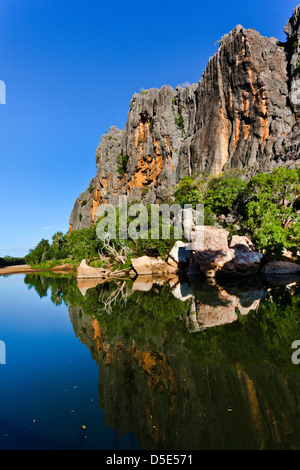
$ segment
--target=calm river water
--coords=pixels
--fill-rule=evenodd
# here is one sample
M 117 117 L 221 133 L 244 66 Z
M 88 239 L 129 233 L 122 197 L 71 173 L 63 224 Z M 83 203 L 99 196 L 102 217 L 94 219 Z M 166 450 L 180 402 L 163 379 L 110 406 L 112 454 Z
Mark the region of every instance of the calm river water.
M 220 449 L 300 449 L 300 366 L 292 362 L 292 343 L 300 338 L 300 283 L 298 278 L 264 279 L 260 278 L 218 283 L 192 279 L 155 280 L 147 278 L 94 285 L 66 277 L 55 277 L 44 274 L 0 276 L 0 338 L 1 342 L 0 363 L 0 449 L 95 449 L 115 450 L 136 449 L 165 450 Z

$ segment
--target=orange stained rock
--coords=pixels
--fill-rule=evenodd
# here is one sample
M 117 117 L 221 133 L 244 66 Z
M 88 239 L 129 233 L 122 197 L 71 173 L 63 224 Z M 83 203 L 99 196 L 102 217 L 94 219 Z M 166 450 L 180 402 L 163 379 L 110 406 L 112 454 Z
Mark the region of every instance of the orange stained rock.
M 135 147 L 136 151 L 138 149 L 136 148 L 140 145 L 140 141 L 145 142 L 145 143 L 148 142 L 149 134 L 149 126 L 148 122 L 144 123 L 141 120 L 139 124 L 135 129 L 134 133 Z
M 94 224 L 96 217 L 97 210 L 100 204 L 100 191 L 98 187 L 95 190 L 93 199 L 92 203 L 91 216 L 91 220 L 92 224 Z
M 267 99 L 265 91 L 263 87 L 256 91 L 254 86 L 252 76 L 252 70 L 253 69 L 249 68 L 249 79 L 254 99 L 257 105 L 260 117 L 261 131 L 261 139 L 264 143 L 269 136 L 268 115 Z
M 230 128 L 230 124 L 226 114 L 225 116 L 224 108 L 220 102 L 220 115 L 218 129 L 218 138 L 217 142 L 215 159 L 213 171 L 216 175 L 220 174 L 223 170 L 224 166 L 228 160 L 229 156 L 229 149 L 230 133 L 231 135 Z
M 150 172 L 148 180 L 150 185 L 154 184 L 154 183 L 156 179 L 156 163 L 155 159 L 152 159 L 150 166 Z
M 128 188 L 131 189 L 134 187 L 140 187 L 144 186 L 147 182 L 147 178 L 148 170 L 149 166 L 147 161 L 146 163 L 141 155 L 138 161 L 137 168 L 134 174 L 128 183 Z
M 101 332 L 98 321 L 95 319 L 94 318 L 91 322 L 91 324 L 94 334 L 93 338 L 95 341 L 96 337 L 101 337 Z
M 149 137 L 149 124 L 147 121 L 144 125 L 144 140 L 147 144 Z
M 163 167 L 162 160 L 162 155 L 160 154 L 161 155 L 156 155 L 156 168 L 155 166 L 156 174 L 156 178 L 161 172 Z
M 243 131 L 244 133 L 244 138 L 247 139 L 248 139 L 249 135 L 250 135 L 250 131 L 251 127 L 250 124 L 248 124 L 244 123 Z
M 149 351 L 145 352 L 138 350 L 136 350 L 134 356 L 135 358 L 138 362 L 139 366 L 143 368 L 146 372 L 151 373 L 151 370 L 154 366 L 155 368 L 156 363 L 154 359 L 151 355 L 151 352 Z
M 256 96 L 260 118 L 261 126 L 261 136 L 262 142 L 265 142 L 266 140 L 269 136 L 268 115 L 267 99 L 266 95 L 266 91 L 262 88 L 257 91 L 257 92 Z
M 241 91 L 241 97 L 242 111 L 244 115 L 244 116 L 249 117 L 249 106 L 250 108 L 249 100 L 249 96 L 247 92 L 245 92 Z
M 109 348 L 108 348 L 106 352 L 104 364 L 107 365 L 109 365 L 112 361 L 113 357 L 112 353 Z
M 238 110 L 235 109 L 235 115 L 233 123 L 233 151 L 235 151 L 239 141 L 240 135 L 240 126 L 241 122 L 240 122 Z
M 153 141 L 154 153 L 156 156 L 157 157 L 162 157 L 162 153 L 160 147 L 160 145 L 155 138 L 156 137 L 153 137 Z
M 173 152 L 173 150 L 172 144 L 173 143 L 169 142 L 169 139 L 171 142 L 171 137 L 165 136 L 164 138 L 166 151 L 170 150 L 171 156 Z
M 256 94 L 255 86 L 254 88 L 253 81 L 253 75 L 251 67 L 249 67 L 248 72 L 249 76 L 249 80 L 253 96 L 254 98 Z

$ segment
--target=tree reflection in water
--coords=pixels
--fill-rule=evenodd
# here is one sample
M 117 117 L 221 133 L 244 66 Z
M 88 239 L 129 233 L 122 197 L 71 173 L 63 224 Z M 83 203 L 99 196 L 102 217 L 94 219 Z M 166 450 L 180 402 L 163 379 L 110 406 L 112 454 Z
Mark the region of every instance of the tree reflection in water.
M 121 434 L 134 431 L 142 449 L 300 449 L 300 379 L 299 368 L 291 362 L 291 343 L 300 337 L 300 305 L 299 296 L 300 284 L 298 279 L 263 279 L 259 278 L 230 282 L 207 282 L 197 279 L 154 279 L 145 277 L 132 280 L 98 284 L 94 280 L 78 283 L 74 279 L 36 275 L 26 275 L 25 280 L 29 287 L 34 287 L 40 296 L 45 296 L 50 291 L 53 304 L 67 304 L 75 334 L 89 349 L 99 368 L 99 405 L 105 414 L 106 424 Z

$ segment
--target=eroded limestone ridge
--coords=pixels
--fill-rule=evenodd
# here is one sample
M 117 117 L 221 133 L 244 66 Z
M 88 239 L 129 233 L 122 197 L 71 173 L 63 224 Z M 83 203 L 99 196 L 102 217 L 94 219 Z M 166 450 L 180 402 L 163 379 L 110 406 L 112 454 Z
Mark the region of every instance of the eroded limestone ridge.
M 109 132 L 102 137 L 96 152 L 97 174 L 91 181 L 87 190 L 80 195 L 75 204 L 70 219 L 70 230 L 90 226 L 96 221 L 98 206 L 107 203 L 117 205 L 120 195 L 128 195 L 129 201 L 140 200 L 151 203 L 163 200 L 185 174 L 192 174 L 198 171 L 207 171 L 217 174 L 229 168 L 247 169 L 249 176 L 261 171 L 269 171 L 281 165 L 292 168 L 299 164 L 300 130 L 300 4 L 285 27 L 287 43 L 280 43 L 277 39 L 264 37 L 253 29 L 245 29 L 239 25 L 222 38 L 218 51 L 209 61 L 200 81 L 185 88 L 178 86 L 175 91 L 170 85 L 135 93 L 130 103 L 126 126 L 123 131 L 111 126 Z

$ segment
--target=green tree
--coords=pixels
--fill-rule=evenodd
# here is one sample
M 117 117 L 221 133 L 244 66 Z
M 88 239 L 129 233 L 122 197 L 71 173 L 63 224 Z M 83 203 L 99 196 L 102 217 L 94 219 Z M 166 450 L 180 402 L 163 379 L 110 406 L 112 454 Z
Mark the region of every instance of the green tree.
M 91 227 L 85 228 L 79 230 L 75 230 L 70 233 L 67 238 L 65 246 L 65 251 L 68 255 L 73 257 L 75 260 L 79 261 L 83 259 L 92 259 L 98 256 L 98 250 L 100 247 L 100 242 L 97 237 L 95 227 Z
M 67 256 L 66 248 L 67 240 L 67 236 L 66 236 L 61 232 L 56 232 L 52 237 L 52 243 L 51 247 L 52 253 L 53 258 L 57 260 L 66 258 Z
M 299 170 L 288 169 L 281 167 L 270 173 L 261 173 L 252 178 L 248 184 L 243 196 L 243 224 L 244 228 L 253 234 L 256 244 L 259 249 L 265 249 L 268 254 L 274 253 L 278 256 L 282 255 L 283 248 L 291 249 L 295 254 L 299 246 L 300 238 L 300 217 L 295 208 L 300 194 L 300 174 Z
M 238 204 L 243 193 L 247 185 L 246 182 L 236 177 L 230 177 L 225 175 L 213 178 L 209 183 L 208 188 L 205 195 L 205 199 L 204 203 L 210 207 L 212 212 L 214 212 L 217 216 L 222 214 L 227 215 L 232 211 L 237 209 Z
M 34 265 L 40 263 L 40 262 L 45 261 L 52 259 L 52 253 L 51 246 L 48 240 L 42 239 L 37 245 L 35 248 L 30 250 L 28 255 L 25 256 L 25 262 L 30 265 Z

